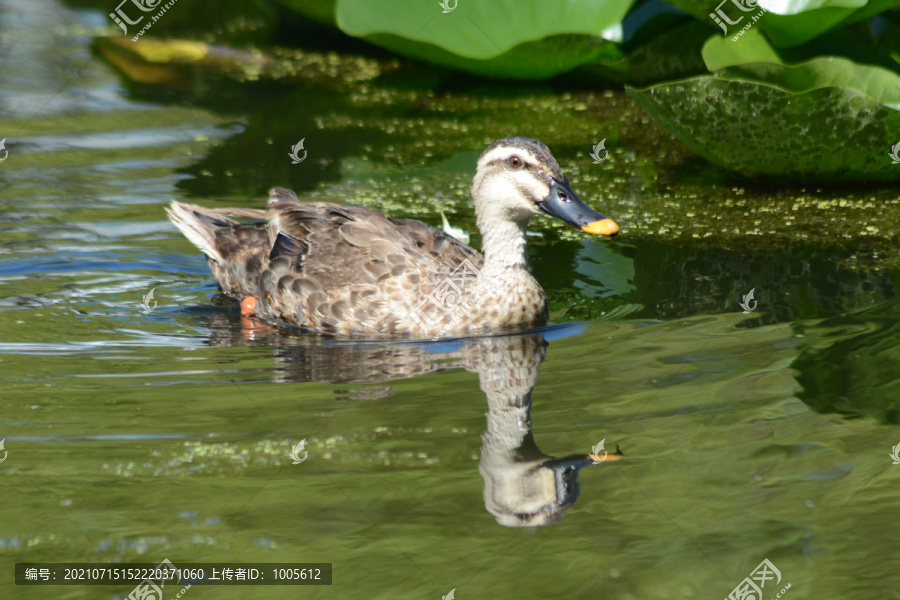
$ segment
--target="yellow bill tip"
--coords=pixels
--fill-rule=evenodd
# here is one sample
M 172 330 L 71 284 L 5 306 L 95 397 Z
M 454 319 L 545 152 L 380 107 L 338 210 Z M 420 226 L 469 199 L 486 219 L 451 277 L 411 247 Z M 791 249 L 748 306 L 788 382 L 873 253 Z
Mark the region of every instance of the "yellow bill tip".
M 607 218 L 595 221 L 582 226 L 582 230 L 587 233 L 598 235 L 615 236 L 620 230 L 619 226 L 611 219 Z

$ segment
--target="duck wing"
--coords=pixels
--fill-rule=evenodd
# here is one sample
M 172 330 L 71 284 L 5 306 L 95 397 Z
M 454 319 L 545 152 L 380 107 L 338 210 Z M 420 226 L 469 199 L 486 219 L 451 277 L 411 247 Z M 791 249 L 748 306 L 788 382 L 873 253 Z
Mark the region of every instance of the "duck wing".
M 376 210 L 359 206 L 328 203 L 300 203 L 292 192 L 277 188 L 270 193 L 270 202 L 266 211 L 268 240 L 270 244 L 268 262 L 259 279 L 260 294 L 256 312 L 316 330 L 341 333 L 393 333 L 409 330 L 415 306 L 466 259 L 479 269 L 484 261 L 478 252 L 436 229 L 414 220 L 391 219 Z

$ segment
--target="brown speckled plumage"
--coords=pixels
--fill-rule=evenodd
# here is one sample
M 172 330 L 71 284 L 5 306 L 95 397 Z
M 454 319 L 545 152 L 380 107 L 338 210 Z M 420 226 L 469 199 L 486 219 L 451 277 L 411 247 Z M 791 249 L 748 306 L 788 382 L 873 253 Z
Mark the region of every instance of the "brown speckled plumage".
M 210 266 L 224 293 L 239 299 L 256 296 L 255 312 L 258 317 L 283 321 L 311 330 L 334 334 L 399 335 L 434 337 L 540 324 L 547 319 L 546 295 L 530 272 L 525 255 L 525 226 L 550 191 L 550 177 L 565 181 L 557 163 L 543 143 L 515 136 L 494 142 L 480 157 L 473 188 L 478 225 L 483 235 L 486 257 L 439 230 L 417 221 L 388 218 L 377 210 L 351 205 L 301 202 L 291 190 L 273 188 L 266 210 L 240 209 L 209 209 L 174 201 L 167 211 L 171 220 L 209 259 Z M 242 224 L 229 217 L 246 217 L 258 222 Z M 525 166 L 511 167 L 512 156 L 520 157 Z

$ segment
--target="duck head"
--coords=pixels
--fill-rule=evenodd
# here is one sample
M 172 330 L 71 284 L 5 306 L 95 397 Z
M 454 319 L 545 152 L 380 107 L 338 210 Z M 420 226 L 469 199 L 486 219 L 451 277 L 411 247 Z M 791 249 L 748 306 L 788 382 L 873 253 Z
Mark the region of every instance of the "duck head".
M 493 142 L 479 157 L 472 190 L 476 213 L 480 220 L 492 221 L 501 220 L 525 224 L 531 216 L 542 213 L 550 215 L 591 234 L 614 236 L 620 231 L 617 224 L 580 201 L 547 146 L 534 139 L 518 136 L 511 136 Z

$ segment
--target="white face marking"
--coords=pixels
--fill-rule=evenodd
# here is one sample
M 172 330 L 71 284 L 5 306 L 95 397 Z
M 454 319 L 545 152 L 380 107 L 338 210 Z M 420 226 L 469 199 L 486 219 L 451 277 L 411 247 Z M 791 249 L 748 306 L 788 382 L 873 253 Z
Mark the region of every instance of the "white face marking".
M 513 156 L 518 156 L 523 160 L 533 165 L 537 165 L 541 162 L 529 151 L 524 149 L 505 147 L 500 146 L 496 148 L 481 158 L 479 162 L 479 166 L 487 164 L 497 160 L 502 160 L 507 161 Z

